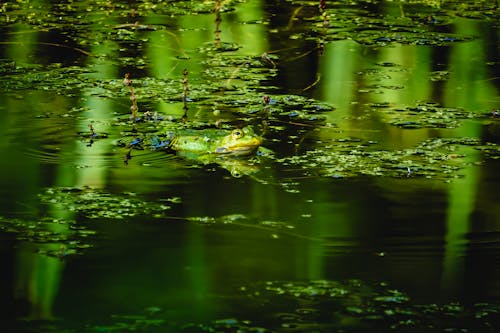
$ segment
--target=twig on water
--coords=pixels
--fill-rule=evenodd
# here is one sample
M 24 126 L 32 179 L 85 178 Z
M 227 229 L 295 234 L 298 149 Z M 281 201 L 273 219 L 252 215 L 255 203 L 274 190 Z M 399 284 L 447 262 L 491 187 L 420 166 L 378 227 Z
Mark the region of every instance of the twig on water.
M 46 42 L 38 42 L 35 44 L 51 46 L 62 48 L 70 49 L 78 52 L 88 56 L 92 56 L 93 55 L 89 52 L 80 48 L 65 45 L 56 43 Z M 22 45 L 25 43 L 19 42 L 0 42 L 0 45 Z
M 302 89 L 302 92 L 306 91 L 312 88 L 320 82 L 321 78 L 320 72 L 319 74 L 318 72 L 316 79 L 313 83 L 306 87 Z

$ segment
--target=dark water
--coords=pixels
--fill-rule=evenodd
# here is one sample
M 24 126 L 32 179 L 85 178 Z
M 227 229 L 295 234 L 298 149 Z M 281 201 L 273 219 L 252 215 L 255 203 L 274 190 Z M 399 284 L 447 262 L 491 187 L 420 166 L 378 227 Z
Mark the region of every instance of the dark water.
M 498 9 L 493 5 L 425 5 L 426 1 L 411 6 L 390 2 L 327 2 L 325 17 L 316 3 L 276 1 L 223 2 L 220 13 L 213 2 L 80 2 L 40 2 L 3 5 L 1 21 L 0 162 L 0 251 L 2 275 L 0 306 L 2 326 L 16 332 L 496 332 L 500 331 L 500 247 L 499 162 Z M 131 159 L 123 162 L 129 150 L 117 143 L 158 126 L 158 122 L 131 124 L 129 89 L 122 84 L 124 73 L 132 73 L 140 111 L 157 111 L 167 123 L 182 123 L 183 68 L 189 71 L 188 121 L 202 127 L 254 125 L 264 136 L 265 152 L 256 160 L 216 161 L 206 164 L 159 151 L 131 150 Z M 99 136 L 90 140 L 90 123 Z M 262 110 L 270 109 L 266 127 Z M 266 94 L 271 100 L 267 107 L 261 101 Z

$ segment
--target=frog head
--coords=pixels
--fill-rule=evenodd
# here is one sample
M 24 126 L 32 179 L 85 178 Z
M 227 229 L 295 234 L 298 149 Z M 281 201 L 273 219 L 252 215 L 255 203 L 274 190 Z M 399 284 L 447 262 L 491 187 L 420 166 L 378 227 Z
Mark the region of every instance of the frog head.
M 231 133 L 223 137 L 218 144 L 214 152 L 218 154 L 222 154 L 239 155 L 237 156 L 252 154 L 262 143 L 262 138 L 254 133 L 253 129 L 250 127 L 245 127 L 241 129 L 235 129 L 231 131 Z

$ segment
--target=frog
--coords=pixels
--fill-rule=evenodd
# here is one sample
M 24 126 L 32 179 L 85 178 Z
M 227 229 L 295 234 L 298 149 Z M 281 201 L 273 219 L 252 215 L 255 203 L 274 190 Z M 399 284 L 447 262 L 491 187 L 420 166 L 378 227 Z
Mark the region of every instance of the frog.
M 198 155 L 240 156 L 247 156 L 255 153 L 263 141 L 261 137 L 256 135 L 252 127 L 248 126 L 241 128 L 237 128 L 230 131 L 224 130 L 209 129 L 203 130 L 193 130 L 171 135 L 172 138 L 169 141 L 168 148 L 181 154 Z
M 251 126 L 247 126 L 231 130 L 217 129 L 180 129 L 172 130 L 165 128 L 152 135 L 148 135 L 137 137 L 126 144 L 122 141 L 118 144 L 125 145 L 131 149 L 137 149 L 141 150 L 147 147 L 157 151 L 162 150 L 173 152 L 178 156 L 184 159 L 203 165 L 216 164 L 230 172 L 232 176 L 239 177 L 256 173 L 259 169 L 258 155 L 257 151 L 264 149 L 261 145 L 263 141 L 262 137 L 256 134 Z M 131 157 L 129 152 L 126 157 L 126 164 Z

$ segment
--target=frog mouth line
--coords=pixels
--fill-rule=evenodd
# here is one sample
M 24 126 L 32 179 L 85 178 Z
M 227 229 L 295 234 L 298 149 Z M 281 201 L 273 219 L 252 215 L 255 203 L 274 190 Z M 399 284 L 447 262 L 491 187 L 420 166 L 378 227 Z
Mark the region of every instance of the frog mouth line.
M 239 146 L 221 147 L 216 148 L 215 153 L 219 154 L 236 155 L 242 156 L 243 155 L 247 155 L 252 153 L 257 150 L 257 149 L 260 145 L 262 142 L 262 140 L 256 139 L 250 144 Z
M 219 154 L 236 155 L 246 155 L 250 154 L 255 151 L 258 147 L 258 145 L 254 145 L 256 146 L 251 146 L 231 147 L 232 148 L 224 147 L 220 147 L 215 150 L 215 153 Z

